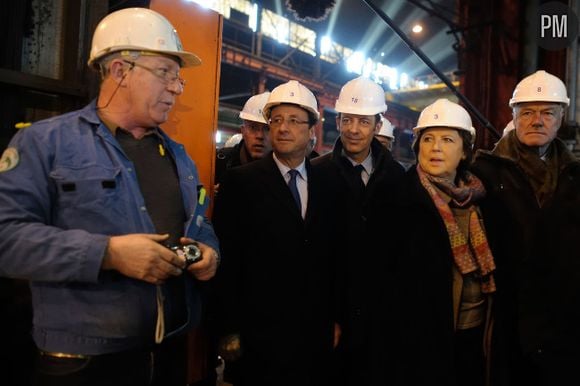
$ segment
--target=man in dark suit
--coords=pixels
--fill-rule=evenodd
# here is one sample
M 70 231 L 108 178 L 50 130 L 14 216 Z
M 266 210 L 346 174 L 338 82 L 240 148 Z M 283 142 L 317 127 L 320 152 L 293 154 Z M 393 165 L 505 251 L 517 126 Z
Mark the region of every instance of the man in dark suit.
M 299 82 L 292 80 L 274 89 L 264 110 L 264 115 L 269 121 L 273 153 L 250 164 L 228 170 L 216 202 L 214 217 L 224 256 L 220 275 L 217 279 L 219 312 L 218 322 L 222 336 L 221 354 L 226 360 L 226 379 L 236 385 L 265 385 L 320 386 L 328 384 L 329 364 L 334 342 L 335 270 L 340 237 L 340 223 L 333 192 L 329 191 L 324 176 L 311 166 L 306 156 L 308 142 L 319 116 L 316 100 L 313 94 Z M 233 364 L 237 365 L 237 379 L 227 379 L 227 368 Z
M 580 384 L 578 365 L 580 361 L 580 249 L 577 244 L 580 233 L 580 162 L 557 136 L 570 102 L 565 84 L 560 78 L 540 69 L 521 80 L 515 88 L 508 105 L 512 108 L 513 129 L 501 138 L 491 151 L 479 150 L 472 170 L 483 182 L 487 191 L 487 196 L 481 207 L 497 262 L 497 281 L 498 293 L 495 300 L 494 343 L 503 348 L 490 358 L 500 364 L 491 368 L 504 371 L 492 373 L 494 384 L 543 385 Z
M 313 160 L 314 165 L 323 169 L 323 173 L 334 187 L 335 195 L 342 195 L 342 204 L 348 219 L 348 236 L 344 244 L 349 246 L 347 254 L 353 258 L 347 273 L 341 280 L 340 288 L 343 292 L 340 323 L 343 328 L 341 340 L 337 351 L 336 376 L 335 385 L 367 386 L 377 380 L 381 383 L 387 360 L 382 360 L 385 349 L 377 345 L 377 333 L 382 334 L 389 330 L 386 323 L 379 322 L 381 314 L 394 314 L 388 303 L 391 299 L 378 296 L 384 292 L 380 287 L 391 283 L 387 275 L 392 269 L 386 264 L 391 261 L 388 257 L 389 234 L 374 234 L 375 230 L 384 229 L 384 223 L 394 222 L 390 217 L 379 215 L 383 208 L 392 205 L 392 193 L 404 173 L 403 168 L 392 158 L 391 154 L 375 137 L 381 127 L 381 116 L 387 109 L 383 88 L 368 78 L 359 77 L 346 83 L 342 88 L 334 109 L 339 113 L 336 120 L 340 135 L 332 151 Z M 387 250 L 380 258 L 375 251 L 385 249 Z M 375 334 L 373 324 L 379 330 Z

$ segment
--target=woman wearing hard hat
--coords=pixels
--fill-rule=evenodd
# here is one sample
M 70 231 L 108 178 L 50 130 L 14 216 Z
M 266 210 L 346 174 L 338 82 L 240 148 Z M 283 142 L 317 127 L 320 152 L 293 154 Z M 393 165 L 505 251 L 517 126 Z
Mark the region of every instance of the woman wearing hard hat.
M 400 278 L 400 330 L 398 335 L 404 339 L 400 355 L 402 375 L 412 385 L 484 385 L 487 344 L 490 331 L 490 308 L 492 296 L 496 290 L 494 279 L 495 261 L 489 246 L 477 203 L 486 194 L 481 181 L 469 172 L 475 133 L 469 114 L 463 107 L 446 99 L 440 99 L 423 110 L 414 129 L 415 139 L 413 145 L 417 158 L 417 166 L 410 169 L 400 187 L 398 220 L 397 225 L 401 230 L 396 247 Z

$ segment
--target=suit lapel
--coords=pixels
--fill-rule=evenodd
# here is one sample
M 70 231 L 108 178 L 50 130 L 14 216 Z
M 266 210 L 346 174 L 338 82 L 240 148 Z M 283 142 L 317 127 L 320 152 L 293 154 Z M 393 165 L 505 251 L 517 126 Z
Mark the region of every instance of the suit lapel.
M 302 219 L 301 213 L 298 209 L 293 197 L 278 167 L 273 158 L 272 152 L 260 161 L 260 167 L 263 178 L 259 178 L 259 180 L 265 190 L 269 192 L 285 207 L 295 215 L 296 215 Z

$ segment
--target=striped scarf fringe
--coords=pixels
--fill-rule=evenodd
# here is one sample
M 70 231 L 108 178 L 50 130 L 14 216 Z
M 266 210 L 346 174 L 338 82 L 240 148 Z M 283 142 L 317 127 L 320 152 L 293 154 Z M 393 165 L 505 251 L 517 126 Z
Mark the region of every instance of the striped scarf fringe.
M 455 263 L 459 271 L 463 274 L 478 271 L 481 277 L 482 288 L 482 292 L 487 293 L 491 293 L 496 291 L 496 287 L 492 271 L 496 269 L 495 262 L 488 243 L 486 235 L 480 223 L 478 215 L 473 205 L 469 205 L 469 244 L 465 236 L 461 231 L 449 206 L 441 197 L 437 192 L 427 173 L 426 173 L 417 165 L 417 170 L 421 184 L 426 189 L 433 201 L 444 222 L 449 238 Z M 474 184 L 476 189 L 483 189 L 481 182 L 478 178 L 470 174 L 468 182 Z

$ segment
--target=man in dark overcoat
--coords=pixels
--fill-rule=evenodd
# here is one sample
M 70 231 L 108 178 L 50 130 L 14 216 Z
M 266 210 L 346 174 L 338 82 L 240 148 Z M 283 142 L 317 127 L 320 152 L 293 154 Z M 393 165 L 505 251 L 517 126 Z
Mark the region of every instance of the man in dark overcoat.
M 336 200 L 324 175 L 306 159 L 307 146 L 319 117 L 316 99 L 308 89 L 297 81 L 290 81 L 273 89 L 263 113 L 268 120 L 273 151 L 261 160 L 229 170 L 222 184 L 215 206 L 214 219 L 224 258 L 217 284 L 218 306 L 217 321 L 221 334 L 220 352 L 226 361 L 226 377 L 228 366 L 235 366 L 237 374 L 227 380 L 237 385 L 253 385 L 323 386 L 329 384 L 330 362 L 334 342 L 336 297 L 335 292 L 336 268 L 340 263 L 341 217 L 336 206 Z
M 580 361 L 580 251 L 577 244 L 580 233 L 580 163 L 561 140 L 556 137 L 569 102 L 565 85 L 559 78 L 544 71 L 539 71 L 523 79 L 517 86 L 509 103 L 512 110 L 515 129 L 503 136 L 492 151 L 479 151 L 473 170 L 486 185 L 487 199 L 481 206 L 497 261 L 496 338 L 507 347 L 497 353 L 495 360 L 507 362 L 503 372 L 495 374 L 495 384 L 555 385 L 580 383 L 578 368 Z
M 378 257 L 376 250 L 384 250 L 387 257 L 391 241 L 388 234 L 376 234 L 376 230 L 385 228 L 378 225 L 392 220 L 380 215 L 381 209 L 394 204 L 391 198 L 396 186 L 404 173 L 402 166 L 393 159 L 390 152 L 374 137 L 381 127 L 381 116 L 387 109 L 383 88 L 369 78 L 359 77 L 346 83 L 342 88 L 334 108 L 338 113 L 336 120 L 340 135 L 331 152 L 315 159 L 313 163 L 321 168 L 334 186 L 335 195 L 339 197 L 346 212 L 348 227 L 348 237 L 344 243 L 348 246 L 349 268 L 341 279 L 342 300 L 341 315 L 342 336 L 337 350 L 335 384 L 362 386 L 373 384 L 373 379 L 381 378 L 385 365 L 383 358 L 383 347 L 376 347 L 378 340 L 373 325 L 381 319 L 381 314 L 391 312 L 390 299 L 379 296 L 383 284 L 388 285 L 391 281 L 387 274 L 392 271 L 388 259 Z M 383 332 L 389 328 L 385 323 L 377 328 Z

